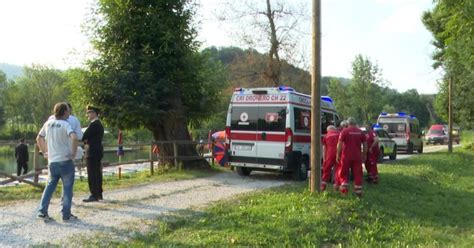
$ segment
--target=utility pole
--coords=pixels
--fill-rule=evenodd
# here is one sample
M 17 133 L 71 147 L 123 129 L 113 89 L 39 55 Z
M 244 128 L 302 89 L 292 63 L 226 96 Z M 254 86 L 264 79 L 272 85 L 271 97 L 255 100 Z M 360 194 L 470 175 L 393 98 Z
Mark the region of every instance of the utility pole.
M 312 7 L 313 5 L 312 16 L 312 65 L 311 76 L 312 74 L 311 83 L 311 155 L 311 159 L 310 163 L 311 167 L 310 186 L 310 191 L 313 192 L 316 190 L 320 193 L 321 169 L 321 95 L 321 88 L 320 84 L 321 82 L 321 5 L 320 0 L 313 0 Z
M 451 153 L 452 153 L 452 141 L 453 119 L 452 103 L 453 85 L 453 80 L 451 74 L 448 78 L 449 82 L 448 97 L 448 152 Z

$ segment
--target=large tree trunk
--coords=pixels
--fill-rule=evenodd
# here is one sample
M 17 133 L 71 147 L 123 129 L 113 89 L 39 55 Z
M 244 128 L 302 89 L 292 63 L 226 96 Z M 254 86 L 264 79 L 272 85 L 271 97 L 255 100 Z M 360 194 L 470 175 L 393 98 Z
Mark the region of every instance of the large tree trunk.
M 184 114 L 181 101 L 179 97 L 175 97 L 172 101 L 174 111 L 169 112 L 164 116 L 160 117 L 160 121 L 155 124 L 150 128 L 156 141 L 191 141 L 191 138 L 187 126 L 187 121 Z M 193 160 L 182 160 L 178 159 L 178 162 L 182 163 L 183 168 L 188 169 L 194 168 L 195 169 L 209 169 L 210 167 L 208 163 L 204 158 Z M 158 144 L 160 156 L 169 157 L 162 160 L 166 163 L 173 164 L 174 149 L 173 143 Z M 195 144 L 181 144 L 177 142 L 177 150 L 178 156 L 198 156 Z

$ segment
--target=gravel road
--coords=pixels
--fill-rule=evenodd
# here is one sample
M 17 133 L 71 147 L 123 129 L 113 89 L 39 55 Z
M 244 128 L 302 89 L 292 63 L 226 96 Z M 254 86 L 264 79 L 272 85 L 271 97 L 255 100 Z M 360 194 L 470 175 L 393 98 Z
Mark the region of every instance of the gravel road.
M 72 242 L 79 237 L 91 237 L 103 234 L 118 238 L 123 238 L 130 234 L 130 228 L 135 232 L 143 232 L 147 230 L 151 221 L 155 218 L 173 211 L 203 207 L 213 202 L 231 197 L 236 195 L 291 183 L 291 180 L 280 175 L 262 173 L 246 178 L 242 178 L 235 173 L 225 172 L 205 178 L 149 184 L 130 188 L 104 192 L 104 202 L 83 203 L 82 199 L 86 195 L 74 195 L 72 212 L 80 218 L 77 222 L 64 223 L 61 219 L 59 198 L 53 198 L 50 205 L 49 214 L 57 221 L 46 223 L 36 219 L 36 211 L 40 199 L 18 202 L 5 206 L 0 206 L 0 247 L 20 247 L 36 245 L 80 246 L 80 243 Z

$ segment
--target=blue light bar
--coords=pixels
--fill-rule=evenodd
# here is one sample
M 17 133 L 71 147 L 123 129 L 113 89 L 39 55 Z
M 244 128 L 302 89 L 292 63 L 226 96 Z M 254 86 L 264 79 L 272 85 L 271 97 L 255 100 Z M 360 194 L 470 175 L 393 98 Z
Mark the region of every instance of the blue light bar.
M 292 91 L 293 93 L 294 89 L 288 86 L 280 86 L 277 88 L 281 91 Z
M 410 115 L 410 118 L 415 119 L 416 119 L 416 116 L 412 115 Z
M 324 101 L 333 103 L 333 101 L 331 97 L 327 96 L 321 96 L 321 99 Z
M 372 127 L 373 129 L 377 129 L 382 127 L 378 124 L 374 124 Z
M 387 112 L 383 112 L 379 115 L 385 116 L 389 114 Z
M 401 116 L 406 116 L 407 114 L 403 112 L 398 112 L 398 115 Z

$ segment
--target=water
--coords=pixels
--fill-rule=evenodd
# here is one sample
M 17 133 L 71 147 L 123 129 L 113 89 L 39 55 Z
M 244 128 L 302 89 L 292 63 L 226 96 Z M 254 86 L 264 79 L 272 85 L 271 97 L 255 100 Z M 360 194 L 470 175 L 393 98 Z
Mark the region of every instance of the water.
M 9 146 L 0 146 L 0 164 L 0 171 L 16 175 L 17 168 L 16 161 L 14 155 L 14 146 L 10 146 L 12 149 L 5 149 Z M 137 160 L 149 159 L 149 147 L 143 147 L 142 149 L 130 151 L 125 151 L 124 155 L 121 159 L 122 162 L 127 162 Z M 102 160 L 102 162 L 116 163 L 119 162 L 119 158 L 116 154 L 116 147 L 106 147 L 106 151 Z M 33 146 L 31 143 L 29 146 L 30 160 L 28 163 L 28 171 L 33 171 Z M 41 157 L 40 156 L 38 160 L 41 166 L 46 164 L 46 160 Z

